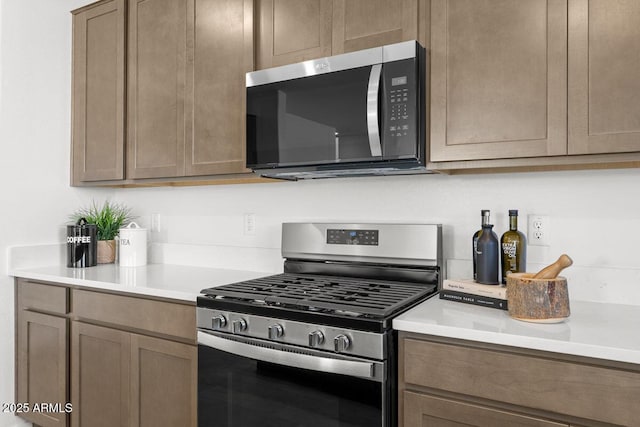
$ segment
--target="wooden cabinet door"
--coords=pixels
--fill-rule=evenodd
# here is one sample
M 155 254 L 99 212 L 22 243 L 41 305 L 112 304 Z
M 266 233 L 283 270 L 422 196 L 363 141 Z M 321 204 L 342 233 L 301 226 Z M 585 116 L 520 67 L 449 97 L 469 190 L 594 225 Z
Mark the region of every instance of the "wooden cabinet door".
M 125 11 L 124 0 L 114 0 L 76 11 L 73 16 L 73 67 L 72 112 L 72 184 L 90 181 L 111 180 L 119 180 L 124 178 L 124 134 L 125 52 Z
M 184 110 L 186 75 L 186 42 L 187 0 L 131 0 L 129 4 L 128 25 L 128 99 L 127 178 L 175 177 L 184 175 L 184 155 L 185 121 Z
M 245 73 L 253 69 L 253 8 L 251 0 L 191 0 L 188 5 L 193 9 L 188 12 L 188 43 L 190 50 L 187 77 L 187 98 L 186 107 L 187 121 L 185 171 L 186 176 L 223 174 L 249 172 L 245 167 Z
M 430 133 L 431 161 L 490 159 L 561 155 L 567 153 L 567 121 L 566 117 L 567 71 L 567 0 L 431 0 L 431 129 Z
M 132 426 L 197 427 L 197 346 L 190 345 L 133 334 L 132 339 L 132 357 L 131 361 L 132 389 L 131 403 L 132 407 Z
M 419 35 L 419 24 L 425 25 L 424 21 L 420 22 L 419 0 L 334 0 L 333 4 L 332 41 L 332 55 L 411 40 L 419 40 L 424 42 Z
M 408 391 L 403 391 L 404 405 L 404 427 L 418 427 L 493 426 L 547 427 L 569 426 L 567 424 L 557 423 L 537 418 L 481 406 Z
M 569 134 L 569 154 L 640 152 L 640 2 L 633 0 L 569 0 L 569 100 L 568 104 Z
M 130 380 L 131 334 L 124 332 L 74 321 L 71 330 L 71 391 L 73 408 L 72 421 L 73 426 L 92 427 L 130 427 Z
M 256 62 L 256 69 L 263 69 L 327 56 L 331 56 L 331 42 L 332 0 L 256 0 L 257 27 L 256 50 L 255 56 Z
M 68 327 L 66 319 L 58 317 L 21 310 L 17 313 L 16 372 L 16 402 L 29 404 L 30 411 L 18 414 L 23 418 L 44 427 L 60 427 L 68 425 L 68 417 L 65 411 L 65 404 L 69 402 L 67 393 L 68 387 Z M 45 412 L 35 411 L 34 405 L 43 403 L 60 405 L 59 411 Z

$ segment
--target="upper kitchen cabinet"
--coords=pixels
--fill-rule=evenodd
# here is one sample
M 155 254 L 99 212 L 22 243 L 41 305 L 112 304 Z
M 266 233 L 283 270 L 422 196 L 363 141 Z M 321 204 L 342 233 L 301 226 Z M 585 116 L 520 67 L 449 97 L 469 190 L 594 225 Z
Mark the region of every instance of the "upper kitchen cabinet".
M 244 123 L 244 75 L 252 69 L 252 2 L 233 0 L 135 0 L 129 2 L 128 121 L 128 139 L 127 178 L 156 178 L 239 173 L 245 172 Z
M 424 22 L 421 18 L 419 11 L 424 13 L 425 6 L 419 7 L 419 0 L 333 0 L 333 17 L 332 28 L 333 32 L 332 45 L 332 55 L 411 40 L 419 40 L 424 46 L 424 37 L 419 34 Z
M 73 12 L 73 74 L 72 135 L 72 184 L 106 180 L 119 180 L 124 178 L 124 147 L 125 123 L 124 119 L 125 85 L 125 0 L 110 0 L 97 3 Z
M 253 70 L 253 0 L 196 0 L 190 3 L 187 38 L 189 60 L 187 64 L 187 95 L 185 109 L 187 122 L 185 148 L 185 176 L 202 175 L 231 174 L 246 172 L 245 121 L 245 73 Z
M 331 55 L 331 42 L 332 0 L 256 0 L 257 31 L 256 58 L 256 69 L 263 69 L 307 60 Z
M 567 0 L 523 0 L 516 2 L 509 0 L 431 0 L 431 118 L 430 129 L 431 161 L 473 160 L 563 155 L 567 153 L 567 76 Z
M 637 0 L 569 0 L 569 100 L 568 104 L 569 134 L 569 154 L 640 152 L 640 78 L 640 4 Z
M 202 181 L 240 182 L 255 179 L 245 167 L 245 85 L 245 73 L 253 69 L 253 0 L 112 0 L 93 4 L 74 12 L 73 175 L 73 185 L 166 183 L 190 179 Z
M 255 57 L 256 61 L 256 69 L 262 69 L 369 48 L 410 40 L 417 40 L 426 46 L 427 0 L 256 0 L 257 31 Z
M 127 170 L 127 178 L 151 178 L 180 176 L 184 174 L 185 121 L 185 103 L 187 52 L 186 38 L 187 32 L 187 0 L 130 0 L 128 19 L 128 84 L 127 97 L 128 101 Z

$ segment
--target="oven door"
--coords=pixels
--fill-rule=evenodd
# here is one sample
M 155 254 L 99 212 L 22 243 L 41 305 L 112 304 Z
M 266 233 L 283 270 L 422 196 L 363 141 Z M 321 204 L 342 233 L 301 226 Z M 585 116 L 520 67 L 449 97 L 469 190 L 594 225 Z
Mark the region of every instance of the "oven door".
M 383 160 L 378 116 L 379 110 L 378 101 L 382 64 L 376 64 L 352 69 L 266 84 L 247 88 L 247 166 L 255 169 L 341 163 Z
M 277 344 L 272 342 L 223 334 L 209 331 L 198 331 L 198 426 L 203 427 L 385 427 L 391 426 L 387 409 L 389 396 L 385 388 L 387 369 L 384 363 L 347 357 Z

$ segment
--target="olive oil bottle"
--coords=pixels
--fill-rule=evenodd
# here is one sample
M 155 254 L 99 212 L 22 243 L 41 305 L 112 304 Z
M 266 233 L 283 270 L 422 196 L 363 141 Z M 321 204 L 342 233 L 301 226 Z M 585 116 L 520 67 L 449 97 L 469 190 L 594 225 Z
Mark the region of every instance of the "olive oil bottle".
M 474 233 L 472 240 L 472 248 L 473 270 L 473 279 L 477 281 L 477 242 L 479 238 L 482 233 L 482 228 Z M 481 227 L 490 223 L 490 210 L 481 210 L 481 219 L 482 217 Z
M 509 230 L 504 233 L 501 238 L 502 264 L 502 283 L 506 284 L 507 275 L 512 272 L 526 272 L 526 255 L 527 243 L 526 236 L 518 230 L 518 226 L 517 222 L 518 216 L 518 210 L 509 210 Z

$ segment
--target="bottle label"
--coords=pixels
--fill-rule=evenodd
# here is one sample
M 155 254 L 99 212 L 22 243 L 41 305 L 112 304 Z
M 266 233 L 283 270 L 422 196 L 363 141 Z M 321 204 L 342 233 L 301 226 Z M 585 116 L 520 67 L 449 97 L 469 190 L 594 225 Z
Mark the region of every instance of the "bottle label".
M 506 243 L 502 243 L 502 246 L 503 252 L 507 257 L 512 258 L 516 258 L 517 246 L 516 242 L 504 242 Z

